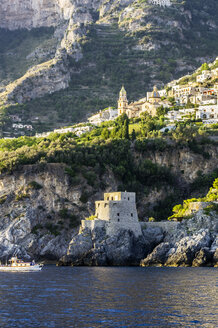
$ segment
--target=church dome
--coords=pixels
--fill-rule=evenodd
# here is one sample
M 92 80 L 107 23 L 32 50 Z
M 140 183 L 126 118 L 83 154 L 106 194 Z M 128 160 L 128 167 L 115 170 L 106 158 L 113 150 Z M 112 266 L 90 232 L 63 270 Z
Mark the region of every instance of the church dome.
M 150 97 L 155 98 L 160 98 L 160 95 L 156 86 L 155 85 L 153 89 L 152 96 Z

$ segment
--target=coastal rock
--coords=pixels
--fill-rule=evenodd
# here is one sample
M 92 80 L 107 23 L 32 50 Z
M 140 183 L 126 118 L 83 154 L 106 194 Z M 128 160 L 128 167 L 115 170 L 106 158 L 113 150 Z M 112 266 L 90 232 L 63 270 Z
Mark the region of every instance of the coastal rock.
M 213 256 L 213 261 L 214 267 L 218 267 L 218 248 L 217 248 Z
M 139 265 L 140 260 L 150 251 L 149 245 L 146 241 L 143 236 L 138 237 L 136 238 L 133 233 L 127 230 L 120 230 L 117 234 L 110 236 L 107 235 L 103 229 L 97 228 L 91 231 L 88 228 L 83 231 L 71 241 L 67 254 L 67 255 L 60 259 L 59 264 L 62 265 L 67 265 L 70 263 L 73 265 L 103 266 L 108 265 Z
M 2 201 L 0 205 L 0 261 L 16 254 L 23 258 L 48 259 L 57 260 L 65 254 L 73 237 L 78 233 L 79 215 L 86 215 L 89 213 L 87 208 L 85 214 L 80 208 L 81 204 L 80 200 L 81 190 L 70 187 L 70 179 L 64 172 L 64 165 L 49 164 L 41 167 L 32 165 L 28 166 L 12 175 L 1 176 L 0 187 L 0 197 Z
M 209 247 L 211 243 L 211 238 L 210 233 L 206 231 L 202 231 L 202 232 L 196 234 L 190 237 L 186 237 L 182 238 L 179 242 L 176 243 L 174 247 L 170 249 L 167 255 L 167 260 L 165 263 L 166 266 L 191 266 L 196 253 L 200 251 L 202 248 Z
M 161 243 L 164 238 L 164 236 L 163 229 L 160 227 L 150 227 L 143 230 L 142 230 L 144 238 L 150 246 L 152 250 L 156 245 L 157 245 Z
M 205 266 L 205 265 L 210 263 L 212 258 L 212 254 L 209 249 L 210 248 L 202 248 L 201 250 L 196 253 L 195 258 L 192 263 L 192 266 L 195 267 Z
M 140 262 L 140 265 L 143 266 L 153 266 L 164 265 L 165 262 L 167 258 L 167 254 L 171 247 L 171 244 L 167 242 L 163 242 L 156 247 L 155 248 L 152 253 L 148 255 L 145 259 Z
M 211 252 L 213 255 L 213 264 L 216 268 L 218 265 L 218 235 L 217 235 L 213 242 L 211 246 Z

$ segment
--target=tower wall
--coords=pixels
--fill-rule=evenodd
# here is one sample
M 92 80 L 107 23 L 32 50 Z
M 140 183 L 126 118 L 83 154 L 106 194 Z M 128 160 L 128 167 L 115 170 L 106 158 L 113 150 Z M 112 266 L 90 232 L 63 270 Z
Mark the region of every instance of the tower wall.
M 97 227 L 105 228 L 108 235 L 117 234 L 121 229 L 125 230 L 129 230 L 133 232 L 137 236 L 142 234 L 137 212 L 135 200 L 135 193 L 123 192 L 116 192 L 112 193 L 104 193 L 104 201 L 96 201 L 95 204 L 96 209 L 95 212 L 96 219 L 91 221 L 82 220 L 82 228 L 86 227 L 92 230 Z

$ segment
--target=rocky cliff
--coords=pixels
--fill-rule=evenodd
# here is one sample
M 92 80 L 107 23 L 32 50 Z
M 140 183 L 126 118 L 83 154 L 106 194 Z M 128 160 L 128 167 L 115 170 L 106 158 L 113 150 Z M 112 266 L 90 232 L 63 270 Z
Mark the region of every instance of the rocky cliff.
M 83 265 L 104 265 L 109 264 L 118 265 L 131 264 L 138 265 L 142 259 L 150 256 L 153 262 L 158 261 L 151 252 L 157 246 L 166 251 L 162 257 L 169 259 L 166 253 L 170 250 L 174 257 L 170 260 L 172 264 L 180 248 L 184 249 L 185 245 L 195 245 L 195 241 L 199 243 L 190 258 L 194 260 L 195 253 L 206 247 L 209 252 L 209 256 L 214 248 L 217 229 L 217 216 L 213 212 L 211 217 L 201 211 L 195 219 L 179 224 L 174 232 L 167 232 L 163 226 L 143 226 L 143 236 L 137 238 L 131 233 L 127 231 L 118 231 L 117 235 L 107 237 L 104 230 L 98 229 L 94 231 L 79 231 L 80 220 L 93 214 L 95 200 L 101 199 L 104 192 L 118 190 L 122 181 L 108 167 L 100 174 L 101 168 L 97 168 L 99 173 L 93 176 L 93 167 L 88 167 L 81 165 L 75 176 L 67 164 L 57 164 L 47 163 L 42 159 L 39 164 L 18 166 L 9 173 L 2 174 L 0 178 L 0 258 L 4 260 L 16 251 L 21 256 L 26 258 L 33 257 L 39 259 L 50 259 L 57 260 L 62 259 L 60 263 L 67 264 L 71 263 Z M 188 188 L 198 176 L 199 168 L 206 174 L 212 172 L 217 166 L 216 156 L 206 160 L 201 159 L 201 155 L 196 155 L 185 149 L 170 155 L 167 151 L 149 155 L 152 160 L 161 165 L 168 165 L 177 177 L 174 184 L 167 184 L 151 186 L 142 181 L 144 192 L 138 192 L 138 198 L 137 205 L 140 219 L 147 220 L 159 202 L 163 208 L 168 206 L 168 198 L 180 190 L 179 199 L 184 198 L 184 191 L 187 197 Z M 135 167 L 140 156 L 146 156 L 138 152 L 134 155 L 136 160 Z M 180 159 L 184 156 L 192 159 L 184 162 Z M 183 174 L 183 164 L 185 170 L 191 174 Z M 191 260 L 187 259 L 185 263 L 190 265 Z M 182 259 L 178 261 L 179 265 L 183 263 Z M 159 180 L 163 179 L 160 175 Z
M 27 28 L 28 29 L 45 26 L 57 26 L 61 20 L 65 19 L 69 19 L 73 7 L 70 0 L 25 0 L 21 2 L 17 0 L 9 1 L 2 0 L 0 4 L 0 27 L 12 30 Z
M 28 120 L 32 121 L 36 113 L 42 121 L 46 119 L 42 112 L 50 111 L 50 120 L 47 124 L 51 126 L 58 123 L 67 124 L 82 118 L 88 112 L 114 104 L 121 84 L 125 82 L 130 100 L 145 96 L 145 90 L 152 87 L 156 83 L 160 85 L 195 69 L 202 61 L 214 59 L 217 55 L 218 50 L 214 41 L 218 30 L 217 21 L 218 9 L 216 0 L 211 0 L 207 3 L 202 1 L 178 0 L 171 1 L 172 5 L 168 7 L 161 7 L 150 1 L 118 0 L 120 1 L 88 0 L 73 1 L 67 0 L 39 0 L 31 1 L 25 0 L 24 2 L 16 1 L 10 2 L 2 1 L 0 5 L 0 26 L 5 29 L 11 29 L 15 40 L 20 29 L 27 28 L 30 32 L 29 37 L 35 28 L 54 27 L 55 47 L 51 46 L 51 53 L 44 58 L 53 58 L 52 66 L 46 59 L 43 64 L 44 69 L 38 74 L 38 67 L 32 68 L 33 62 L 28 62 L 29 71 L 9 85 L 5 84 L 11 76 L 10 71 L 15 69 L 7 59 L 7 67 L 2 66 L 4 87 L 0 95 L 0 101 L 1 105 L 7 104 L 16 105 L 11 108 L 12 112 L 22 112 L 15 103 L 25 103 L 24 107 L 29 114 Z M 2 53 L 4 61 L 10 56 L 15 57 L 13 44 Z M 40 43 L 35 53 L 43 53 L 43 47 Z M 30 53 L 26 55 L 27 60 L 34 52 L 32 48 Z M 41 100 L 33 101 L 38 97 L 45 97 Z M 61 97 L 61 104 L 55 106 Z M 66 115 L 60 116 L 64 109 Z
M 59 265 L 86 265 L 90 266 L 113 265 L 129 265 L 154 266 L 218 266 L 218 216 L 215 211 L 209 216 L 203 214 L 203 212 L 198 212 L 193 218 L 178 224 L 173 227 L 166 221 L 164 230 L 161 224 L 157 223 L 155 225 L 148 223 L 143 225 L 143 232 L 142 236 L 137 238 L 130 232 L 125 230 L 119 231 L 114 236 L 107 236 L 104 230 L 97 228 L 91 231 L 87 228 L 74 236 L 70 243 L 66 254 L 59 261 Z

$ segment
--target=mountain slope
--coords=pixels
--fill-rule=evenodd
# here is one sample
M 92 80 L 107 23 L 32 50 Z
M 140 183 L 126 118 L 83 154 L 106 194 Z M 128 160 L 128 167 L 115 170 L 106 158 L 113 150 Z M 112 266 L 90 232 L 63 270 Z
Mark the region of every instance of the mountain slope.
M 202 62 L 212 60 L 217 56 L 218 46 L 216 39 L 218 28 L 218 3 L 214 0 L 210 0 L 206 3 L 202 0 L 171 1 L 172 5 L 168 7 L 161 7 L 153 4 L 149 1 L 137 1 L 129 0 L 91 1 L 87 0 L 70 2 L 61 0 L 56 2 L 57 12 L 62 13 L 53 21 L 43 17 L 37 20 L 37 24 L 33 25 L 34 18 L 27 25 L 17 27 L 25 27 L 30 28 L 40 26 L 55 26 L 54 34 L 57 38 L 55 59 L 50 66 L 49 62 L 44 64 L 45 70 L 36 78 L 28 73 L 21 82 L 17 81 L 4 89 L 0 96 L 0 100 L 2 107 L 10 105 L 9 112 L 19 114 L 24 121 L 32 124 L 35 116 L 39 117 L 39 121 L 34 127 L 39 131 L 50 129 L 58 125 L 68 125 L 85 117 L 86 113 L 110 105 L 115 105 L 120 86 L 124 83 L 128 91 L 128 98 L 132 100 L 145 95 L 146 90 L 151 88 L 153 84 L 161 85 L 196 69 Z M 7 110 L 2 120 L 7 121 L 6 127 L 10 130 L 11 123 L 7 119 Z M 12 28 L 10 24 L 4 23 L 4 27 Z M 58 71 L 58 84 L 54 76 Z M 55 14 L 51 9 L 51 15 Z M 35 31 L 31 30 L 30 35 Z M 50 75 L 50 70 L 54 71 Z M 36 88 L 36 92 L 31 91 Z

